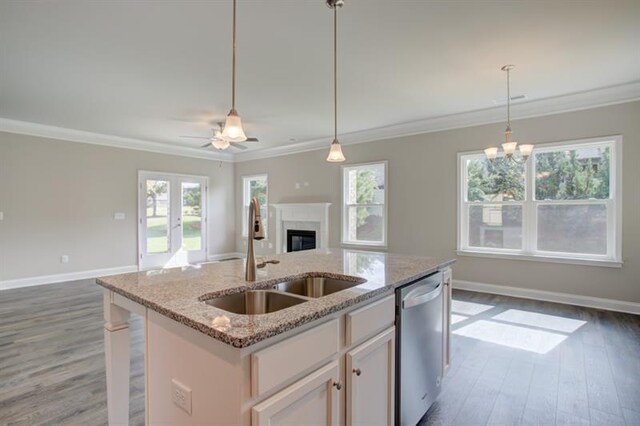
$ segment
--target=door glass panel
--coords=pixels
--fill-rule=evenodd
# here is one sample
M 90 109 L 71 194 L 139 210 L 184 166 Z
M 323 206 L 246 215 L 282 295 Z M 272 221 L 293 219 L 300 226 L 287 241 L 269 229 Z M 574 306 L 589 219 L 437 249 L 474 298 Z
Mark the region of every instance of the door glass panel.
M 202 187 L 200 183 L 188 182 L 182 182 L 182 216 L 183 248 L 189 251 L 198 251 L 202 249 Z
M 169 182 L 165 180 L 146 180 L 146 239 L 147 253 L 165 253 L 169 251 L 169 228 L 170 206 Z

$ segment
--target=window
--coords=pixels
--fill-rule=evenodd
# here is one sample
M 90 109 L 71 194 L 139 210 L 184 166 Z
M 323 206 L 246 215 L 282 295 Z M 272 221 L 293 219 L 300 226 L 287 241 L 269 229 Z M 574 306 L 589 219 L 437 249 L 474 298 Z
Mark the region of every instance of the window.
M 342 229 L 342 243 L 348 245 L 355 245 L 386 246 L 387 226 L 386 177 L 387 161 L 342 167 L 343 188 Z
M 268 185 L 267 174 L 263 175 L 259 175 L 243 177 L 243 214 L 242 218 L 243 222 L 242 229 L 242 234 L 245 238 L 248 234 L 248 229 L 247 231 L 249 205 L 250 201 L 253 197 L 257 198 L 261 206 L 260 211 L 264 228 L 265 239 L 267 238 L 268 216 Z
M 530 159 L 525 162 L 516 154 L 513 158 L 499 157 L 492 161 L 486 159 L 483 153 L 459 154 L 460 179 L 458 249 L 460 254 L 496 255 L 513 256 L 538 260 L 555 260 L 560 259 L 581 263 L 595 263 L 618 267 L 621 261 L 620 236 L 621 225 L 620 208 L 620 137 L 551 144 L 537 145 Z

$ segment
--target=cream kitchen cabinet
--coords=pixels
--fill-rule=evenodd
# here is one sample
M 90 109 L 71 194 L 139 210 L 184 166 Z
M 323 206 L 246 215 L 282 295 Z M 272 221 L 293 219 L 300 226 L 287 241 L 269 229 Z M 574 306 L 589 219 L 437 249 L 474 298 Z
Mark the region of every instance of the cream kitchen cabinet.
M 340 381 L 340 373 L 338 361 L 334 361 L 323 367 L 261 403 L 253 407 L 251 425 L 256 426 L 302 425 L 310 423 L 329 426 L 338 424 L 338 396 L 343 387 Z
M 391 426 L 394 422 L 394 411 L 395 336 L 395 327 L 387 330 L 350 351 L 346 355 L 346 425 L 377 426 Z

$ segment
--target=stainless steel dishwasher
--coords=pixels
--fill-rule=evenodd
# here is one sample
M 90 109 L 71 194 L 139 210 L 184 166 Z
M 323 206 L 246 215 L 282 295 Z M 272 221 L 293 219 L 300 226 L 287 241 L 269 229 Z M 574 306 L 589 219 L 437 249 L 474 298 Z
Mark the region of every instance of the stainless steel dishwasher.
M 440 392 L 442 369 L 443 343 L 443 327 L 442 320 L 443 314 L 442 273 L 438 272 L 397 289 L 396 294 L 397 355 L 396 360 L 396 424 L 402 426 L 415 426 L 433 403 Z

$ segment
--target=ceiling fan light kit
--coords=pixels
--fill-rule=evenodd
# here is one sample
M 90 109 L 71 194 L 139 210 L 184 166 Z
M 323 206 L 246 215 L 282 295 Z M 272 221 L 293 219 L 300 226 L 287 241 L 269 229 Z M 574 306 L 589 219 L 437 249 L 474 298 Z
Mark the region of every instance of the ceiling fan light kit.
M 337 9 L 342 7 L 344 4 L 344 0 L 326 0 L 326 3 L 329 8 L 333 10 L 334 20 L 334 96 L 334 138 L 330 146 L 330 150 L 326 161 L 331 162 L 344 162 L 346 159 L 343 153 L 337 134 L 337 115 L 338 117 L 337 108 L 338 103 L 337 96 Z
M 233 108 L 227 116 L 221 135 L 221 138 L 229 142 L 242 142 L 247 140 L 247 136 L 245 134 L 242 126 L 241 117 L 236 113 L 238 112 Z
M 507 126 L 505 130 L 505 142 L 501 144 L 505 157 L 511 159 L 516 151 L 516 149 L 519 149 L 521 157 L 526 162 L 533 151 L 535 145 L 529 144 L 524 144 L 518 145 L 518 142 L 512 140 L 512 132 L 510 120 L 510 105 L 511 101 L 510 88 L 510 71 L 514 69 L 516 65 L 505 65 L 500 69 L 507 73 Z M 499 148 L 495 147 L 491 147 L 484 150 L 484 152 L 487 158 L 492 161 L 498 156 Z

